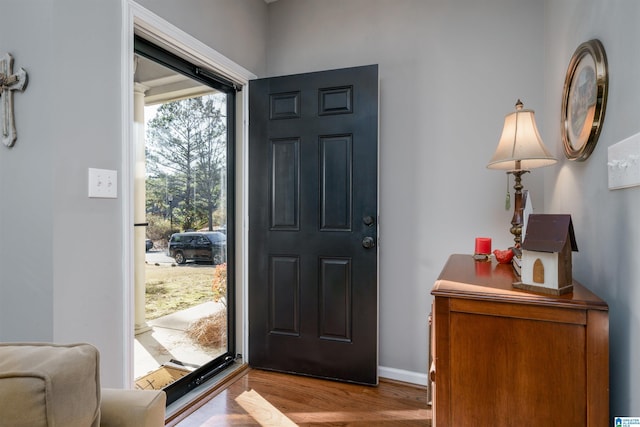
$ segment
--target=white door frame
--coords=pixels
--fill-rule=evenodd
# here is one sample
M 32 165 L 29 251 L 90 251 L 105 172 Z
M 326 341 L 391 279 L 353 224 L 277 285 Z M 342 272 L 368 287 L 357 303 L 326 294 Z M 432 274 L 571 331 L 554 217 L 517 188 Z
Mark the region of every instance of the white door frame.
M 124 329 L 123 384 L 133 387 L 134 335 L 134 275 L 133 252 L 134 229 L 133 204 L 134 172 L 134 142 L 133 117 L 134 33 L 196 64 L 212 70 L 243 87 L 237 98 L 236 121 L 236 224 L 238 228 L 236 246 L 236 351 L 246 356 L 248 346 L 246 298 L 248 253 L 247 249 L 248 185 L 248 81 L 257 78 L 254 74 L 198 40 L 131 0 L 122 0 L 123 26 L 121 43 L 122 155 L 121 173 L 122 199 L 122 241 Z

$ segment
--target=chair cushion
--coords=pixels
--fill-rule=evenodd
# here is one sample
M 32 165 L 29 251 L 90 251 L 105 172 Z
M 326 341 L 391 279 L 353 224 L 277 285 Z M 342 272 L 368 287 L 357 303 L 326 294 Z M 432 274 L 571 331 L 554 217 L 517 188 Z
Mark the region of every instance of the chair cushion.
M 98 427 L 100 422 L 99 354 L 96 348 L 87 344 L 60 345 L 39 343 L 0 343 L 0 426 L 25 427 Z
M 165 421 L 166 395 L 164 391 L 158 390 L 128 390 L 104 388 L 102 390 L 101 415 L 101 427 L 150 427 L 165 426 Z

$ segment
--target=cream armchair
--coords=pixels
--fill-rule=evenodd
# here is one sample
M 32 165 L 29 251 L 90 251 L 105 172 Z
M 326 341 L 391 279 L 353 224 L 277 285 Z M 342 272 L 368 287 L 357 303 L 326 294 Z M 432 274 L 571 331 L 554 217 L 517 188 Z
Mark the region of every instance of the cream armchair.
M 101 389 L 99 374 L 99 354 L 96 348 L 88 344 L 61 345 L 37 343 L 0 343 L 0 427 L 154 427 L 164 425 L 166 395 L 163 391 L 106 389 Z

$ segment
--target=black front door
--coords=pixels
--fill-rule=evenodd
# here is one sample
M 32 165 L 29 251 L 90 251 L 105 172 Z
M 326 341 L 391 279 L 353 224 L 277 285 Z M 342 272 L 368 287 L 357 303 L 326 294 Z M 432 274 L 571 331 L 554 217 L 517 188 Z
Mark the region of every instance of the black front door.
M 249 134 L 249 362 L 254 367 L 367 384 L 377 384 L 378 301 L 377 265 L 378 70 L 376 65 L 250 81 Z

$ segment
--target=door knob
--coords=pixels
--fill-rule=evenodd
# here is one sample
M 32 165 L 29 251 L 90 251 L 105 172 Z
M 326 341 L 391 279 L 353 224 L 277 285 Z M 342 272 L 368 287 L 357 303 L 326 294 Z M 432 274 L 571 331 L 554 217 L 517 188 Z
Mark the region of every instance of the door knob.
M 368 237 L 364 237 L 362 241 L 362 246 L 367 249 L 373 248 L 375 245 L 375 241 L 372 237 L 366 236 Z

